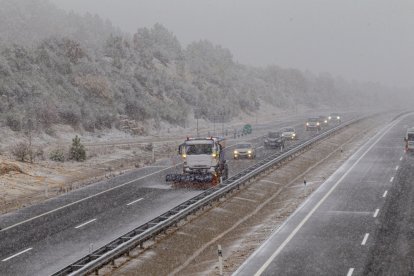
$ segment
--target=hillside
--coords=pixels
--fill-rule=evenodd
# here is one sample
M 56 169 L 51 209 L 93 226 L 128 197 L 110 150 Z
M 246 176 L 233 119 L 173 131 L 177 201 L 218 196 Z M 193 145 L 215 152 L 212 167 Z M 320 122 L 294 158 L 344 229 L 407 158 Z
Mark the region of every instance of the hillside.
M 48 1 L 20 0 L 0 0 L 0 120 L 15 132 L 32 126 L 51 135 L 55 124 L 64 124 L 91 132 L 106 128 L 123 128 L 122 120 L 132 120 L 138 134 L 145 134 L 151 128 L 160 128 L 161 122 L 184 126 L 188 120 L 192 120 L 195 111 L 208 120 L 216 120 L 217 115 L 228 121 L 242 113 L 252 114 L 260 108 L 260 104 L 264 102 L 283 109 L 292 109 L 299 105 L 310 107 L 354 108 L 374 106 L 378 100 L 389 103 L 399 100 L 392 97 L 388 89 L 376 84 L 349 82 L 325 74 L 317 75 L 292 69 L 286 69 L 275 66 L 260 68 L 240 64 L 235 61 L 230 51 L 207 41 L 194 42 L 184 48 L 173 34 L 164 26 L 157 24 L 150 28 L 141 28 L 133 35 L 123 34 L 109 22 L 92 15 L 81 16 L 58 9 Z

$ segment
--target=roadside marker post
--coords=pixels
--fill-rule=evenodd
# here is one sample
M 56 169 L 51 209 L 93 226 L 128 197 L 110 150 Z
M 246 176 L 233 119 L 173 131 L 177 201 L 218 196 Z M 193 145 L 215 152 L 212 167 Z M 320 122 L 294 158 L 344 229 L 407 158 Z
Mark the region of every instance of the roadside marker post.
M 222 276 L 223 274 L 223 265 L 222 254 L 222 250 L 221 245 L 218 245 L 218 251 L 219 267 L 219 275 Z
M 48 185 L 46 179 L 44 182 L 45 196 L 47 199 L 48 197 Z

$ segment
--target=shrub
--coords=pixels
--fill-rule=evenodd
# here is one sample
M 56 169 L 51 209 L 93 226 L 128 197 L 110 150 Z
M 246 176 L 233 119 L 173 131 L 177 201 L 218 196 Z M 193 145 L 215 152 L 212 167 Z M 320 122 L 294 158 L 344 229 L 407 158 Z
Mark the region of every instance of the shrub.
M 56 132 L 54 128 L 53 127 L 49 127 L 45 129 L 45 133 L 50 136 L 55 136 L 56 134 Z
M 49 159 L 56 162 L 63 162 L 65 161 L 65 157 L 64 152 L 62 149 L 58 148 L 51 151 L 49 155 Z
M 6 118 L 6 124 L 11 130 L 16 131 L 20 131 L 22 126 L 21 127 L 21 122 L 17 116 L 13 115 L 8 115 Z
M 69 159 L 74 160 L 79 162 L 82 161 L 86 160 L 86 152 L 84 147 L 85 146 L 81 144 L 80 139 L 77 135 L 76 136 L 72 141 L 72 145 L 69 152 Z
M 60 117 L 62 122 L 65 124 L 71 125 L 72 127 L 76 127 L 79 125 L 81 118 L 80 114 L 70 109 L 64 109 L 60 111 L 59 112 L 59 117 Z
M 20 142 L 12 146 L 11 151 L 12 154 L 18 161 L 25 162 L 26 158 L 30 156 L 31 154 L 31 150 L 29 144 L 26 142 Z
M 43 148 L 38 147 L 34 153 L 34 158 L 38 160 L 45 160 L 44 152 Z

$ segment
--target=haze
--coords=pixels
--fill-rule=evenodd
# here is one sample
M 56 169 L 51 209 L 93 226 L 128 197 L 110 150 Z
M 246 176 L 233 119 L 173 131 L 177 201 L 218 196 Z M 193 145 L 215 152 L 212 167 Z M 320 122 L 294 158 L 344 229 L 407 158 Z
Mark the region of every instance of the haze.
M 278 1 L 272 0 L 249 1 L 245 0 L 211 0 L 205 1 L 183 0 L 168 1 L 156 0 L 123 0 L 119 1 L 101 0 L 54 0 L 60 7 L 82 13 L 89 12 L 109 19 L 124 30 L 132 33 L 139 27 L 151 26 L 158 22 L 174 32 L 181 42 L 186 43 L 202 39 L 207 39 L 230 49 L 239 62 L 255 65 L 264 65 L 273 64 L 317 72 L 328 72 L 350 79 L 378 82 L 398 86 L 414 86 L 412 75 L 414 71 L 414 37 L 412 33 L 414 26 L 414 1 L 388 1 L 382 0 L 362 1 L 358 0 L 346 1 L 320 0 L 315 1 L 301 0 Z

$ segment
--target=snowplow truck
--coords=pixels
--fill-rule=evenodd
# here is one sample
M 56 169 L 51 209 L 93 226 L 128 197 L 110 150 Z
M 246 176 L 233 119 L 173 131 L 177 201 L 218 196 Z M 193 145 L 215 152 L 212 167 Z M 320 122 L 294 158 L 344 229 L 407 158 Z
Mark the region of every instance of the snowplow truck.
M 212 137 L 208 138 L 187 138 L 185 142 L 179 146 L 178 153 L 183 159 L 183 174 L 169 174 L 165 177 L 167 182 L 172 182 L 179 185 L 180 183 L 187 184 L 209 183 L 213 186 L 219 184 L 221 180 L 226 180 L 228 177 L 228 166 L 225 159 L 225 139 L 221 137 Z

